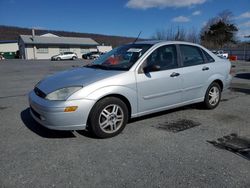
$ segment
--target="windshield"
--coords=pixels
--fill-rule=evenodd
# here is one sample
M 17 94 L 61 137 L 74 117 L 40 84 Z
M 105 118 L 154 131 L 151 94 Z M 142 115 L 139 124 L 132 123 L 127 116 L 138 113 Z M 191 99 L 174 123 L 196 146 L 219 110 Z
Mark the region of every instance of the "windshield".
M 95 68 L 105 69 L 110 70 L 108 69 L 117 70 L 129 70 L 136 61 L 153 45 L 147 44 L 129 44 L 114 49 L 111 51 L 101 56 L 91 64 L 86 67 Z

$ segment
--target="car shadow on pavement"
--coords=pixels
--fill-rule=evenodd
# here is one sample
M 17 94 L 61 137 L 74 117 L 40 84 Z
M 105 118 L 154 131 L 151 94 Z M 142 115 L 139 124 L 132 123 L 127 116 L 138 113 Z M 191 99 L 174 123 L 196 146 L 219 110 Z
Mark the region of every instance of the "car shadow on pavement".
M 20 113 L 20 116 L 25 126 L 30 130 L 40 136 L 46 138 L 70 138 L 77 137 L 70 131 L 65 131 L 51 130 L 45 127 L 44 127 L 35 121 L 30 114 L 29 110 L 31 109 L 29 108 L 28 108 L 24 110 Z
M 238 92 L 242 93 L 247 94 L 249 95 L 250 93 L 250 89 L 243 88 L 231 87 L 231 89 L 230 87 L 231 91 Z
M 167 114 L 174 113 L 180 111 L 195 109 L 202 110 L 208 110 L 206 109 L 205 109 L 201 103 L 194 103 L 196 104 L 192 104 L 176 108 L 162 111 L 154 113 L 147 115 L 142 116 L 131 119 L 130 118 L 128 123 L 131 123 L 143 120 L 152 118 L 165 115 Z
M 239 73 L 234 76 L 237 78 L 246 79 L 250 80 L 250 73 Z
M 98 137 L 93 134 L 89 131 L 85 130 L 77 130 L 76 132 L 81 135 L 88 138 L 97 139 L 102 139 Z

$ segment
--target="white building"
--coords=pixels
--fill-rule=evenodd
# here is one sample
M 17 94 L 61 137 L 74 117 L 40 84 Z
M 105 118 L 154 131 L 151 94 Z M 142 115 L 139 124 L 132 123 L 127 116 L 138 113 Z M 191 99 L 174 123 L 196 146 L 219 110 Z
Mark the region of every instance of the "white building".
M 97 46 L 97 51 L 101 52 L 102 53 L 106 53 L 112 50 L 112 46 L 107 46 L 101 45 L 103 46 Z
M 4 56 L 6 58 L 15 58 L 16 53 L 18 50 L 18 46 L 17 41 L 0 41 L 0 55 Z
M 81 58 L 83 54 L 97 49 L 98 43 L 92 39 L 90 38 L 86 38 L 64 37 L 60 37 L 50 33 L 47 33 L 47 34 L 39 36 L 33 35 L 20 35 L 18 39 L 18 43 L 20 56 L 23 59 L 49 59 L 54 55 L 56 55 L 62 52 L 75 52 L 78 56 L 78 58 Z

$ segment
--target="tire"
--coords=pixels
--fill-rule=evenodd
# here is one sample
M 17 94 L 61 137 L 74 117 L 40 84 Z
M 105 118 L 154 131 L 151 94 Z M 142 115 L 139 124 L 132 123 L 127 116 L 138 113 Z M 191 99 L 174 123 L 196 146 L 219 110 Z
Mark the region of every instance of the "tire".
M 85 58 L 89 60 L 91 58 L 88 56 Z
M 90 113 L 89 120 L 89 130 L 96 136 L 100 138 L 107 138 L 115 136 L 119 134 L 125 127 L 128 120 L 128 111 L 127 107 L 125 103 L 119 99 L 114 97 L 108 97 L 101 100 L 95 104 Z
M 203 104 L 204 102 L 204 107 L 207 109 L 213 109 L 217 107 L 219 105 L 221 97 L 221 88 L 219 84 L 215 82 L 213 82 L 208 88 L 206 92 L 204 101 Z M 213 97 L 214 95 L 214 99 Z
M 75 60 L 77 58 L 74 56 L 73 55 L 72 60 Z
M 62 59 L 59 57 L 57 57 L 56 60 L 59 61 Z

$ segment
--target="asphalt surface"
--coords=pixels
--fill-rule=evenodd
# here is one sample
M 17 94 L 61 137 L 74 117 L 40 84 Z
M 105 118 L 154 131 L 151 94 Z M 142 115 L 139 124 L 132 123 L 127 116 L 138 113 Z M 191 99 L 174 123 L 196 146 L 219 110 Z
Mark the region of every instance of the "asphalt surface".
M 236 76 L 233 80 L 232 89 L 224 92 L 220 105 L 215 110 L 205 110 L 196 105 L 189 106 L 148 116 L 131 121 L 120 135 L 109 139 L 96 139 L 86 132 L 68 132 L 48 130 L 35 122 L 29 115 L 27 94 L 40 79 L 59 71 L 74 68 L 71 66 L 81 66 L 85 63 L 81 60 L 56 62 L 44 61 L 5 60 L 0 62 L 0 187 L 250 187 L 250 155 L 245 152 L 245 157 L 237 153 L 218 148 L 209 142 L 233 133 L 245 138 L 250 138 L 250 62 L 235 62 Z M 185 129 L 181 131 L 182 124 L 186 124 Z

